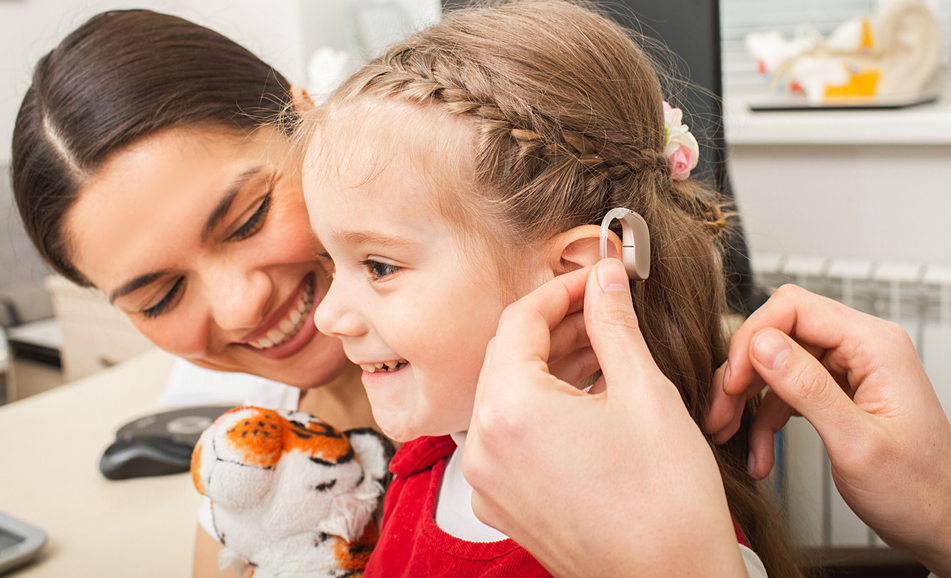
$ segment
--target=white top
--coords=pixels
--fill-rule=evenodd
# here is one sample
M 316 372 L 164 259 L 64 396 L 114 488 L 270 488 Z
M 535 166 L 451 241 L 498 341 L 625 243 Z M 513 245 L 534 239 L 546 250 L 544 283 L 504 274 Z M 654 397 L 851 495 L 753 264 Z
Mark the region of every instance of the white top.
M 492 542 L 507 539 L 506 535 L 478 520 L 471 508 L 472 487 L 465 479 L 462 473 L 461 462 L 466 436 L 465 431 L 451 436 L 458 446 L 447 463 L 436 506 L 435 519 L 437 526 L 445 532 L 457 538 L 473 542 Z M 762 562 L 755 552 L 745 546 L 739 545 L 741 554 L 750 578 L 769 578 Z
M 494 542 L 507 539 L 506 535 L 480 521 L 475 515 L 471 507 L 472 488 L 462 473 L 461 460 L 466 437 L 465 431 L 450 435 L 458 446 L 451 456 L 446 466 L 436 506 L 435 519 L 437 526 L 445 532 L 457 538 L 473 542 Z

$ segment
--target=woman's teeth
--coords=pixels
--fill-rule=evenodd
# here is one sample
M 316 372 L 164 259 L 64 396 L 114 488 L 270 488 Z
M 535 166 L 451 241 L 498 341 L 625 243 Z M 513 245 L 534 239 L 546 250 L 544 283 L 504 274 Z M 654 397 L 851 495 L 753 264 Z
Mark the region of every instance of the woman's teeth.
M 368 373 L 385 372 L 392 372 L 400 370 L 409 363 L 403 359 L 398 361 L 394 361 L 371 364 L 363 364 L 359 366 Z
M 269 330 L 266 336 L 248 344 L 257 349 L 265 349 L 279 345 L 294 337 L 303 325 L 313 304 L 314 298 L 314 288 L 312 280 L 308 280 L 301 295 L 298 300 L 283 319 L 279 321 L 274 329 Z

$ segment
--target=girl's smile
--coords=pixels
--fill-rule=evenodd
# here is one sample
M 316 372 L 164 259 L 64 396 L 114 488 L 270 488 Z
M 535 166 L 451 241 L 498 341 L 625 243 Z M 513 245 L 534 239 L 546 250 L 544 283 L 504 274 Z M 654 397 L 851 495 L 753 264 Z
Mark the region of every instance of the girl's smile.
M 328 146 L 313 145 L 304 162 L 303 175 L 312 227 L 333 260 L 334 281 L 314 315 L 319 331 L 340 337 L 349 358 L 363 369 L 362 378 L 377 422 L 387 436 L 400 441 L 467 430 L 470 419 L 475 389 L 488 341 L 493 335 L 506 298 L 478 249 L 478 242 L 469 246 L 440 209 L 440 198 L 454 193 L 439 187 L 446 185 L 434 176 L 462 170 L 472 163 L 462 152 L 472 135 L 468 124 L 398 103 L 366 108 L 357 104 L 315 140 Z M 443 134 L 443 138 L 431 138 L 433 133 Z M 424 135 L 418 127 L 428 126 Z

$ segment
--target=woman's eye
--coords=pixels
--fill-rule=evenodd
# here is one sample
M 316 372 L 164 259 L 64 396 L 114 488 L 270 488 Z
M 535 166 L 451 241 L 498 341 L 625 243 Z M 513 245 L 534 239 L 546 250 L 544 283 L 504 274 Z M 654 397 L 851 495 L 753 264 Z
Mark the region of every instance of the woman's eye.
M 335 275 L 335 266 L 333 261 L 329 254 L 330 253 L 318 253 L 320 252 L 314 254 L 320 259 L 325 270 L 332 280 Z
M 143 310 L 142 313 L 146 318 L 154 318 L 162 314 L 175 304 L 176 300 L 184 286 L 184 277 L 180 277 L 172 287 L 158 303 L 153 306 Z
M 374 280 L 379 280 L 399 271 L 403 268 L 401 267 L 378 261 L 371 259 L 360 261 Z
M 230 241 L 239 241 L 247 238 L 253 235 L 259 231 L 265 222 L 272 200 L 272 193 L 268 191 L 255 213 L 238 229 L 227 239 Z

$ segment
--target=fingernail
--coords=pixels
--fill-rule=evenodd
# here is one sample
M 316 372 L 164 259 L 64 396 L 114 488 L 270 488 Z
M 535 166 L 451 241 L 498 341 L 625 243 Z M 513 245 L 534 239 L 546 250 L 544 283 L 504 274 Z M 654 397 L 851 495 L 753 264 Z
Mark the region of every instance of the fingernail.
M 755 464 L 755 456 L 754 454 L 751 450 L 748 457 L 748 472 L 751 476 L 752 475 L 754 470 Z
M 753 345 L 753 354 L 759 362 L 775 371 L 780 370 L 785 359 L 791 352 L 791 348 L 787 341 L 778 335 L 775 331 L 767 330 L 759 334 L 755 339 Z
M 626 271 L 621 261 L 613 258 L 609 258 L 601 261 L 598 265 L 598 277 L 599 283 L 603 291 L 608 292 L 630 292 L 629 279 Z
M 726 394 L 728 383 L 729 385 L 729 381 L 731 374 L 731 370 L 729 360 L 727 360 L 724 365 L 723 375 L 722 382 L 722 389 Z

